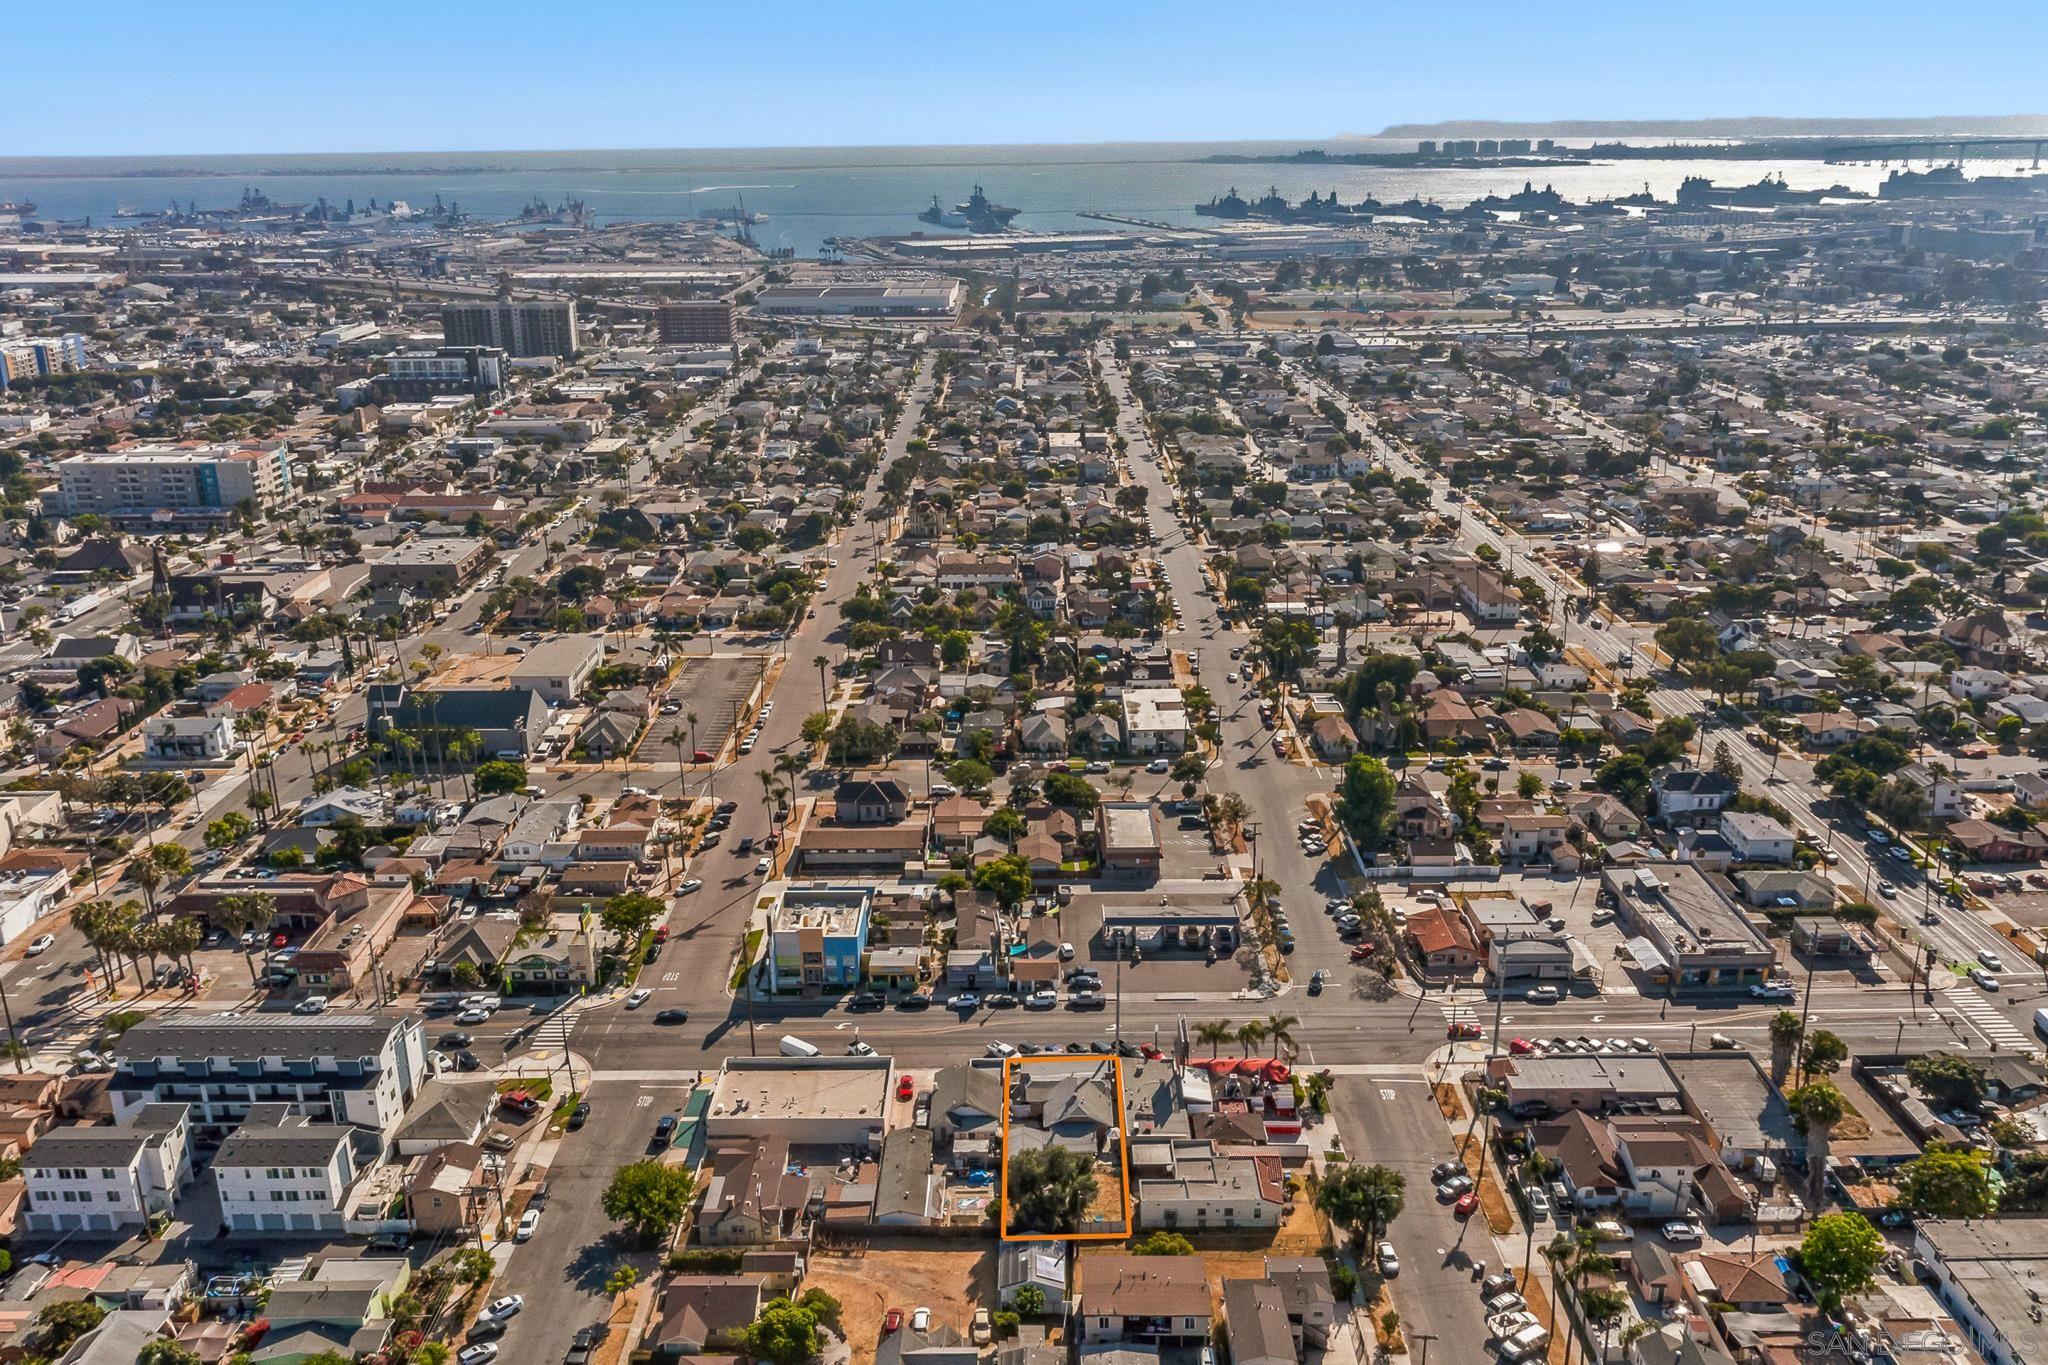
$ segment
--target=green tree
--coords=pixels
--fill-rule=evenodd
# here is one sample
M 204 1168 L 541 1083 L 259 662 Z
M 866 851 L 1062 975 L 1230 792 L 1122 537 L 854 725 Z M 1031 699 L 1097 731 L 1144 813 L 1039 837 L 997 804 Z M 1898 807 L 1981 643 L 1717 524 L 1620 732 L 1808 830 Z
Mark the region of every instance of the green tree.
M 1069 772 L 1056 771 L 1047 775 L 1042 784 L 1042 792 L 1046 800 L 1054 806 L 1076 810 L 1092 810 L 1099 801 L 1099 796 L 1095 788 L 1081 776 Z
M 600 1204 L 607 1217 L 624 1226 L 629 1234 L 650 1245 L 668 1234 L 685 1217 L 696 1184 L 689 1170 L 654 1160 L 643 1160 L 618 1168 L 603 1193 Z
M 817 1318 L 812 1311 L 785 1298 L 778 1298 L 765 1305 L 758 1319 L 739 1333 L 737 1343 L 745 1354 L 774 1365 L 802 1365 L 818 1356 L 822 1347 Z
M 1356 841 L 1369 851 L 1383 847 L 1392 824 L 1396 786 L 1395 779 L 1384 763 L 1371 755 L 1357 754 L 1347 760 L 1338 790 L 1336 809 L 1339 818 Z
M 1801 1064 L 1805 1074 L 1826 1076 L 1834 1074 L 1850 1055 L 1847 1045 L 1839 1036 L 1826 1029 L 1817 1029 L 1810 1034 L 1802 1052 Z
M 48 1304 L 39 1311 L 36 1317 L 43 1345 L 52 1357 L 61 1355 L 81 1336 L 96 1327 L 106 1312 L 88 1300 L 67 1300 Z
M 518 792 L 528 784 L 528 774 L 524 764 L 514 761 L 493 759 L 478 765 L 474 773 L 474 786 L 479 796 L 485 796 Z
M 173 843 L 160 843 L 151 848 L 148 855 L 150 863 L 161 873 L 168 877 L 179 877 L 189 874 L 193 868 L 189 850 L 181 845 Z
M 204 832 L 204 842 L 207 848 L 219 851 L 230 847 L 248 835 L 253 829 L 252 822 L 239 812 L 229 812 L 207 825 Z
M 1319 643 L 1319 635 L 1315 627 L 1307 621 L 1270 616 L 1262 625 L 1257 644 L 1275 678 L 1291 678 L 1296 671 L 1312 659 Z
M 988 791 L 994 780 L 994 773 L 988 764 L 974 759 L 962 759 L 949 764 L 945 770 L 946 779 L 959 790 L 969 792 Z
M 1938 1053 L 1911 1059 L 1906 1065 L 1908 1079 L 1940 1107 L 1954 1109 L 1974 1109 L 1986 1097 L 1987 1078 L 1983 1068 L 1966 1058 Z
M 1543 781 L 1538 773 L 1524 770 L 1517 777 L 1517 795 L 1523 799 L 1534 799 L 1541 795 L 1543 788 Z
M 1360 1247 L 1383 1236 L 1405 1205 L 1405 1179 L 1399 1172 L 1382 1165 L 1342 1164 L 1325 1175 L 1315 1195 L 1316 1207 L 1338 1225 L 1349 1231 L 1354 1247 Z
M 605 1282 L 605 1293 L 615 1297 L 632 1289 L 639 1281 L 640 1272 L 636 1267 L 629 1264 L 622 1264 L 615 1268 Z
M 136 1357 L 136 1365 L 202 1365 L 201 1357 L 197 1353 L 181 1343 L 164 1338 L 157 1338 L 145 1343 Z
M 1193 1245 L 1186 1237 L 1174 1232 L 1159 1231 L 1153 1233 L 1131 1247 L 1131 1254 L 1141 1256 L 1170 1256 L 1191 1255 L 1195 1252 Z
M 601 916 L 604 927 L 623 939 L 634 940 L 654 925 L 665 914 L 665 907 L 660 900 L 640 892 L 625 892 L 611 897 L 605 902 Z
M 1916 1215 L 1955 1219 L 1984 1218 L 1996 1211 L 1998 1200 L 1985 1159 L 1981 1153 L 1936 1144 L 1900 1169 L 1896 1183 L 1899 1201 Z
M 1837 1310 L 1848 1296 L 1868 1289 L 1874 1282 L 1874 1272 L 1886 1254 L 1886 1245 L 1878 1230 L 1857 1212 L 1823 1214 L 1809 1226 L 1799 1250 L 1799 1271 L 1813 1289 L 1822 1310 Z
M 1028 1284 L 1019 1288 L 1012 1297 L 1012 1306 L 1021 1317 L 1035 1317 L 1045 1311 L 1046 1299 L 1043 1290 L 1037 1286 Z
M 1016 1153 L 1009 1161 L 1005 1193 L 1010 1232 L 1070 1233 L 1078 1230 L 1081 1218 L 1096 1194 L 1097 1180 L 1092 1156 L 1057 1146 Z
M 992 812 L 984 822 L 983 833 L 1012 845 L 1028 831 L 1028 823 L 1022 813 L 1010 806 L 1003 806 Z
M 1005 907 L 1016 905 L 1031 894 L 1033 883 L 1028 862 L 1021 856 L 1012 854 L 990 860 L 974 870 L 972 880 L 975 888 L 994 896 Z

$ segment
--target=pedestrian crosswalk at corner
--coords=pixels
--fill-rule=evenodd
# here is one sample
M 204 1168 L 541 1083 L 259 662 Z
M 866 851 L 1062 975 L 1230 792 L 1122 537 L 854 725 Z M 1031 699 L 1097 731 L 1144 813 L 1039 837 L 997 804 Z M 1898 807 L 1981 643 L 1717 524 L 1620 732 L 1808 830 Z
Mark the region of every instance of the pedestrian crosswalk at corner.
M 1477 1007 L 1484 1000 L 1478 996 L 1462 997 L 1452 994 L 1436 998 L 1436 1005 L 1443 1015 L 1447 1025 L 1482 1022 Z
M 540 1025 L 531 1036 L 531 1048 L 537 1052 L 566 1051 L 569 1038 L 576 1024 L 577 1016 L 567 1010 L 559 1012 Z
M 1966 1022 L 1999 1050 L 2010 1050 L 2029 1055 L 2038 1053 L 2039 1049 L 2033 1040 L 2002 1014 L 1973 986 L 1956 986 L 1943 991 L 1945 999 Z

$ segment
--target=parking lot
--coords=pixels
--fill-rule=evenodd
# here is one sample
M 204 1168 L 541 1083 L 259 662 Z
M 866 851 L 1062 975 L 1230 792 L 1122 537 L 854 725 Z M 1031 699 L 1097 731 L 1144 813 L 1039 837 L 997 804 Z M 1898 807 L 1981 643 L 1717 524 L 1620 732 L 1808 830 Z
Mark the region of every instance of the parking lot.
M 687 715 L 696 714 L 695 748 L 717 758 L 765 672 L 766 660 L 758 655 L 694 657 L 685 659 L 666 693 L 659 700 L 656 713 L 636 753 L 646 761 L 675 761 L 678 735 L 685 754 L 689 753 L 692 735 Z

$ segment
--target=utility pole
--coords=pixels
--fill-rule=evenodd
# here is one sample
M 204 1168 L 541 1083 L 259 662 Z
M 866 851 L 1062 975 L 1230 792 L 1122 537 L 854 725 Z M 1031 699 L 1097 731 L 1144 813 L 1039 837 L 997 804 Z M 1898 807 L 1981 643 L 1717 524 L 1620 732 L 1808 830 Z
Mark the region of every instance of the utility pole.
M 8 1002 L 4 982 L 0 982 L 0 1015 L 4 1015 L 8 1043 L 13 1054 L 18 1073 L 26 1073 L 25 1059 L 17 1045 L 16 1029 L 11 1012 L 11 1004 Z

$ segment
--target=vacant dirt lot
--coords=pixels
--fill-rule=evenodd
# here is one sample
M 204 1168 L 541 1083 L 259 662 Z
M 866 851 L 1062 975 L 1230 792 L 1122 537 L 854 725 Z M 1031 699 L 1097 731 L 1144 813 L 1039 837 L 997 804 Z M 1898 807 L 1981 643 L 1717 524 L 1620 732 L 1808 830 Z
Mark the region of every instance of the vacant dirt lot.
M 802 1288 L 818 1287 L 833 1295 L 842 1304 L 842 1318 L 854 1365 L 866 1365 L 874 1359 L 882 1319 L 888 1308 L 931 1308 L 935 1322 L 945 1323 L 966 1334 L 975 1306 L 994 1306 L 995 1243 L 985 1241 L 971 1248 L 954 1249 L 945 1242 L 901 1240 L 872 1242 L 864 1254 L 853 1256 L 816 1255 L 812 1258 Z

